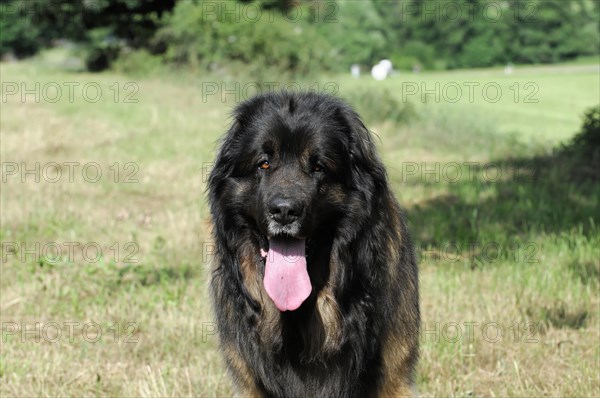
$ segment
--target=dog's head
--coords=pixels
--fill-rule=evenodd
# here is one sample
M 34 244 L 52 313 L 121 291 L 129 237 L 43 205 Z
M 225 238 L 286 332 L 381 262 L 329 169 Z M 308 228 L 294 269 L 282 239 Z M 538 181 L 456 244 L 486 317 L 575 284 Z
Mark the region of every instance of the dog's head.
M 280 310 L 296 309 L 310 293 L 310 283 L 307 279 L 305 252 L 310 243 L 344 233 L 344 222 L 365 222 L 366 209 L 360 209 L 370 203 L 369 197 L 379 184 L 385 184 L 385 173 L 377 157 L 369 133 L 355 112 L 347 105 L 335 97 L 311 93 L 294 94 L 279 93 L 259 96 L 241 103 L 234 112 L 234 120 L 222 143 L 209 183 L 211 207 L 216 228 L 225 236 L 232 234 L 232 230 L 250 230 L 267 256 L 265 275 L 265 288 Z

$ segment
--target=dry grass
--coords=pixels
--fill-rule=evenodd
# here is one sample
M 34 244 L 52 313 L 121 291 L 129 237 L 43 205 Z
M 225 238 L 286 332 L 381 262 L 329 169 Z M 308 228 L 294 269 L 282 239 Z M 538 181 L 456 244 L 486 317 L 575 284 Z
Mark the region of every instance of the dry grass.
M 2 65 L 2 82 L 97 82 L 107 93 L 100 102 L 24 103 L 14 96 L 3 102 L 1 119 L 3 176 L 1 195 L 2 239 L 1 296 L 2 345 L 0 355 L 0 392 L 2 396 L 229 396 L 233 393 L 218 353 L 207 295 L 207 261 L 210 257 L 202 165 L 209 166 L 217 138 L 226 127 L 229 105 L 218 101 L 202 102 L 197 85 L 151 79 L 139 80 L 138 104 L 113 103 L 107 88 L 116 82 L 123 85 L 130 79 L 114 75 L 68 75 L 33 63 L 24 65 Z M 382 150 L 398 195 L 406 207 L 423 257 L 421 278 L 424 327 L 418 385 L 421 396 L 600 396 L 598 260 L 598 198 L 584 196 L 597 216 L 585 223 L 583 216 L 553 226 L 552 212 L 513 233 L 509 230 L 523 221 L 508 208 L 499 216 L 476 215 L 476 223 L 464 225 L 465 213 L 450 214 L 460 206 L 479 204 L 482 214 L 501 206 L 502 199 L 486 208 L 484 202 L 510 190 L 518 191 L 528 187 L 497 186 L 485 191 L 475 183 L 463 185 L 402 183 L 397 158 L 431 162 L 485 160 L 504 155 L 507 149 L 461 143 L 435 143 L 436 125 L 429 122 L 399 129 L 386 123 L 378 127 Z M 471 242 L 468 234 L 476 230 L 476 239 L 504 241 L 512 237 L 535 242 L 535 263 L 525 262 L 521 245 L 519 261 L 505 256 L 495 263 L 463 255 L 455 263 L 440 253 L 436 224 L 456 232 L 445 241 Z M 57 183 L 5 175 L 8 162 L 44 165 L 63 162 L 98 163 L 104 174 L 97 183 L 86 182 L 78 170 L 70 183 L 63 164 L 63 178 Z M 50 243 L 79 243 L 72 256 L 53 261 L 38 252 L 28 255 L 20 250 Z M 81 247 L 94 241 L 102 248 L 103 258 L 87 262 Z M 134 183 L 124 183 L 126 162 L 138 165 Z M 81 330 L 95 321 L 103 334 L 96 343 L 94 329 Z M 424 128 L 430 136 L 401 145 Z M 121 175 L 116 183 L 111 166 L 119 161 Z M 133 246 L 137 263 L 123 261 Z M 71 339 L 66 322 L 75 322 Z M 477 122 L 468 121 L 454 128 L 458 130 Z M 16 254 L 6 244 L 16 244 Z

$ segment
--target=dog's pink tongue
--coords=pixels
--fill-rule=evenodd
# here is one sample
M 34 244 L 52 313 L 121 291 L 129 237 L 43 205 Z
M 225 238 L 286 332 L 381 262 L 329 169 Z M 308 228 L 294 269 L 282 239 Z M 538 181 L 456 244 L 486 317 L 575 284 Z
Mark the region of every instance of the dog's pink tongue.
M 292 311 L 297 309 L 311 293 L 312 287 L 307 270 L 307 266 L 305 254 L 305 240 L 301 239 L 288 239 L 272 238 L 269 243 L 269 249 L 267 255 L 264 280 L 264 286 L 267 293 L 280 311 Z

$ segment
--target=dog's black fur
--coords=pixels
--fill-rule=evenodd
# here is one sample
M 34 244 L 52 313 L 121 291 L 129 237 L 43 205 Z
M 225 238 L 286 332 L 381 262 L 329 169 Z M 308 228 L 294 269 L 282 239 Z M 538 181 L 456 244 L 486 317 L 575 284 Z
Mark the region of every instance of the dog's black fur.
M 209 199 L 217 254 L 211 281 L 211 290 L 223 355 L 240 394 L 274 397 L 354 397 L 410 395 L 418 355 L 419 309 L 418 272 L 413 250 L 403 217 L 390 189 L 384 167 L 378 156 L 370 134 L 354 111 L 337 97 L 312 93 L 282 93 L 263 94 L 242 103 L 235 109 L 233 124 L 223 139 L 208 183 Z M 265 264 L 259 249 L 267 249 L 272 236 L 306 238 L 307 267 L 313 289 L 309 297 L 296 311 L 279 312 L 266 293 L 262 282 Z M 297 211 L 290 223 L 279 223 L 268 210 L 270 201 L 282 197 L 291 200 Z

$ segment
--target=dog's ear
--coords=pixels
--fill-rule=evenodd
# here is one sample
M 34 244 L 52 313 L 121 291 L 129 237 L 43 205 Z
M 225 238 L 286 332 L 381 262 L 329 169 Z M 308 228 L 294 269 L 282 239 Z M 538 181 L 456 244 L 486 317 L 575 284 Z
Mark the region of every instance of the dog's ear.
M 266 95 L 248 99 L 236 106 L 231 115 L 233 120 L 228 130 L 224 135 L 220 142 L 211 178 L 223 180 L 241 173 L 246 172 L 244 160 L 244 156 L 248 154 L 247 140 L 242 138 L 253 130 L 249 127 L 256 122 L 257 115 L 261 113 L 267 101 Z
M 220 141 L 218 150 L 217 151 L 217 155 L 209 177 L 209 187 L 215 187 L 233 174 L 234 164 L 232 142 L 233 144 L 233 138 L 240 127 L 238 122 L 234 120 L 234 122 L 227 132 Z
M 351 109 L 344 109 L 342 113 L 349 131 L 350 145 L 350 158 L 354 184 L 356 188 L 374 188 L 373 184 L 377 187 L 386 186 L 386 173 L 382 163 L 379 157 L 371 134 L 355 111 Z

